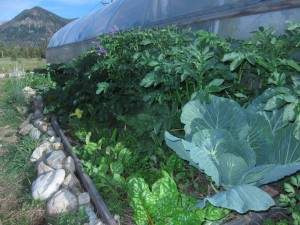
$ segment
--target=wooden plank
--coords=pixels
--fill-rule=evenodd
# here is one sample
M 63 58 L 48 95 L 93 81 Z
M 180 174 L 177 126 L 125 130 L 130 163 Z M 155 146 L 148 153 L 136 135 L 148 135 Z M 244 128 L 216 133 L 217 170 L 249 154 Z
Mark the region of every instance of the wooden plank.
M 239 17 L 257 14 L 296 8 L 300 8 L 300 0 L 245 0 L 234 3 L 222 5 L 218 7 L 214 7 L 210 9 L 199 10 L 191 12 L 187 14 L 175 17 L 169 19 L 165 19 L 154 22 L 148 25 L 147 27 L 163 27 L 168 26 L 173 24 L 178 25 L 184 25 L 203 22 L 222 19 L 226 18 Z
M 73 158 L 75 162 L 76 172 L 78 176 L 79 179 L 90 196 L 93 203 L 103 221 L 106 225 L 117 225 L 116 222 L 111 214 L 107 208 L 102 198 L 99 194 L 91 179 L 87 174 L 82 171 L 83 166 L 76 154 L 72 151 L 72 147 L 66 136 L 65 136 L 58 123 L 55 117 L 51 117 L 51 121 L 53 128 L 57 134 L 58 134 L 61 139 L 67 154 Z

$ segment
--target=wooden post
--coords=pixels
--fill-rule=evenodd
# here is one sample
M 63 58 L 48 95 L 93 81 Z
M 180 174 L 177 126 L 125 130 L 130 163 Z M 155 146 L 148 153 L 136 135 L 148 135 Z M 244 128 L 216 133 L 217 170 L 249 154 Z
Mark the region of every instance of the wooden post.
M 76 172 L 78 176 L 79 179 L 90 196 L 92 201 L 104 223 L 107 225 L 117 225 L 117 224 L 113 217 L 107 208 L 102 198 L 99 194 L 92 181 L 88 175 L 82 171 L 83 166 L 76 154 L 72 151 L 72 147 L 68 140 L 64 134 L 59 126 L 55 117 L 51 117 L 51 121 L 53 128 L 56 133 L 61 139 L 67 154 L 73 158 L 75 162 Z

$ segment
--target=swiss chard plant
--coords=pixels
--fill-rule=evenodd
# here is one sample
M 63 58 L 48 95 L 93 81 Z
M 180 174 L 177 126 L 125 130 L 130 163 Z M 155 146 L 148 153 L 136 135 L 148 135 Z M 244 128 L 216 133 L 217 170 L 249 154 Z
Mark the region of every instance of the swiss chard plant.
M 185 135 L 185 139 L 177 138 L 166 131 L 165 136 L 166 144 L 178 154 L 178 156 L 187 161 L 194 167 L 210 176 L 215 185 L 221 191 L 212 196 L 208 197 L 196 205 L 203 207 L 207 201 L 214 205 L 234 210 L 240 213 L 244 213 L 250 210 L 265 210 L 275 204 L 272 198 L 265 192 L 259 188 L 259 186 L 272 182 L 294 173 L 300 169 L 300 144 L 293 134 L 295 124 L 285 124 L 283 118 L 283 110 L 269 112 L 261 111 L 256 101 L 246 109 L 241 108 L 237 102 L 229 99 L 211 95 L 207 101 L 196 99 L 186 104 L 183 109 L 181 116 L 181 120 L 184 125 Z
M 190 209 L 196 202 L 195 198 L 179 193 L 175 182 L 167 172 L 163 171 L 163 177 L 155 182 L 152 186 L 152 192 L 149 188 L 148 184 L 141 178 L 132 178 L 129 182 L 128 193 L 130 200 L 130 204 L 134 211 L 134 220 L 139 225 L 163 225 L 167 224 L 180 225 L 184 224 L 195 225 L 199 225 L 205 220 L 219 220 L 226 216 L 229 212 L 228 210 L 212 206 L 212 205 L 208 203 L 205 209 L 198 208 L 196 209 Z

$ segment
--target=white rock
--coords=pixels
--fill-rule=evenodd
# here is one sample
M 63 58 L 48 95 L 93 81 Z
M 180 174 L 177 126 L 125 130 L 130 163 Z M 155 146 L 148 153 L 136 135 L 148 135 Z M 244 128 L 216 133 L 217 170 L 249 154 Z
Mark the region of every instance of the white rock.
M 57 151 L 53 151 L 46 159 L 46 163 L 50 166 L 55 169 L 61 169 L 63 166 L 64 162 L 66 158 L 66 154 L 62 151 L 61 150 Z
M 84 205 L 90 203 L 90 195 L 86 192 L 82 193 L 78 196 L 78 205 L 81 205 L 79 206 Z
M 66 173 L 74 173 L 76 169 L 75 167 L 75 163 L 73 158 L 70 156 L 68 156 L 65 161 L 64 166 L 65 171 L 66 169 Z
M 30 133 L 30 131 L 35 127 L 31 124 L 28 124 L 26 125 L 20 129 L 18 133 L 23 136 L 24 136 Z
M 61 142 L 56 142 L 52 144 L 53 150 L 64 150 L 63 145 Z
M 42 134 L 40 130 L 38 128 L 34 128 L 30 130 L 30 136 L 35 139 L 39 139 L 40 138 Z
M 57 137 L 54 135 L 52 135 L 52 136 L 48 138 L 49 142 L 53 143 L 57 142 L 61 142 L 61 138 Z
M 32 162 L 36 162 L 36 161 L 41 159 L 44 155 L 45 152 L 50 148 L 51 144 L 50 142 L 45 142 L 42 144 L 34 150 L 31 156 L 30 161 Z
M 47 209 L 48 215 L 52 216 L 56 216 L 62 213 L 71 212 L 75 212 L 78 206 L 77 198 L 72 192 L 67 189 L 62 189 L 53 195 L 51 199 L 48 201 L 47 205 Z
M 37 167 L 38 176 L 42 174 L 50 171 L 54 171 L 55 170 L 47 165 L 46 165 L 43 161 L 39 163 Z
M 31 100 L 33 97 L 34 96 L 37 94 L 36 90 L 32 89 L 33 88 L 26 86 L 28 87 L 23 88 L 23 90 L 22 90 L 25 96 L 26 101 L 27 100 Z
M 32 194 L 33 199 L 38 200 L 45 200 L 52 196 L 54 193 L 58 191 L 65 178 L 65 171 L 62 169 L 58 169 L 58 170 L 47 172 L 39 176 L 33 183 L 31 188 Z

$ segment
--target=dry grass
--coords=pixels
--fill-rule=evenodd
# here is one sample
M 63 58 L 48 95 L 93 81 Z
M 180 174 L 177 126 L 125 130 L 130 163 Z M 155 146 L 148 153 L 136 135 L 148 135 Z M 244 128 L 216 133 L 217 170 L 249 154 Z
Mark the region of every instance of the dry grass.
M 34 68 L 44 68 L 46 64 L 45 60 L 41 59 L 30 59 L 20 58 L 14 61 L 9 58 L 0 58 L 0 73 L 7 73 L 17 71 L 22 71 L 31 70 Z

